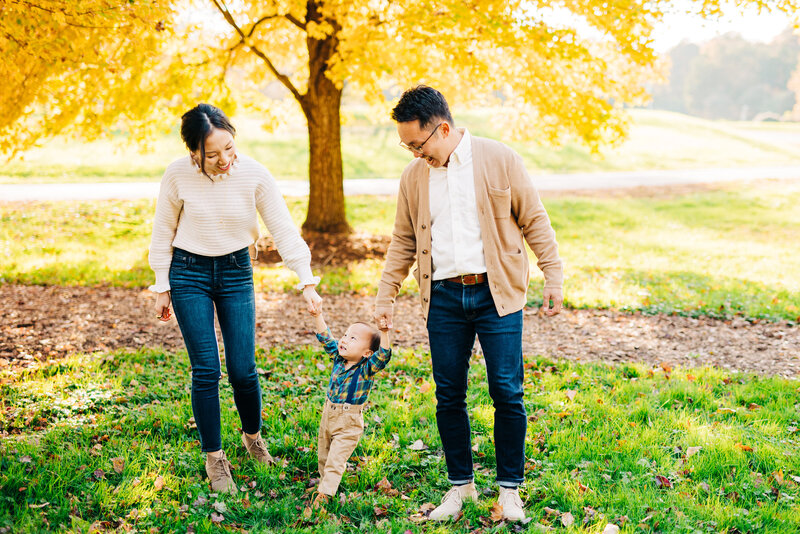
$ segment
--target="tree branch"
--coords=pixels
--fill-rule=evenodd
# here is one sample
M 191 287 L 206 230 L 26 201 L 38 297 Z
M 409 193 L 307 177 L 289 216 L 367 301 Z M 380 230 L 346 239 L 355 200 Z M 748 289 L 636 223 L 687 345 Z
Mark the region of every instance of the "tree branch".
M 286 75 L 280 73 L 270 59 L 256 47 L 246 42 L 248 37 L 237 24 L 224 2 L 224 0 L 211 0 L 228 23 L 239 35 L 243 44 L 249 47 L 252 52 L 258 57 L 261 58 L 276 77 L 292 94 L 298 102 L 303 103 L 303 95 L 297 89 Z
M 268 15 L 261 18 L 254 23 L 247 35 L 248 37 L 252 36 L 256 29 L 258 25 L 267 20 L 278 18 L 283 18 L 287 20 L 296 26 L 304 31 L 306 30 L 306 24 L 289 14 L 281 15 L 276 14 L 274 15 Z
M 303 22 L 296 18 L 290 14 L 287 13 L 284 17 L 296 26 L 304 31 L 306 31 L 306 23 Z

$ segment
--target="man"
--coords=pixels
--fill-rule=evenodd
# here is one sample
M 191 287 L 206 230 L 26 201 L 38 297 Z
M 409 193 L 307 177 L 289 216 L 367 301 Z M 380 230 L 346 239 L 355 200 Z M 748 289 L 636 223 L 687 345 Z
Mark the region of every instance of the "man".
M 427 322 L 437 401 L 437 422 L 445 455 L 449 481 L 453 486 L 429 517 L 441 521 L 457 516 L 465 499 L 477 500 L 473 470 L 469 421 L 465 403 L 469 362 L 477 333 L 486 364 L 489 390 L 495 409 L 494 434 L 500 502 L 506 520 L 521 520 L 525 517 L 517 486 L 524 481 L 524 452 L 527 418 L 523 400 L 522 315 L 529 278 L 529 265 L 523 239 L 530 245 L 545 276 L 543 307 L 547 315 L 559 314 L 562 303 L 562 266 L 550 221 L 519 155 L 500 142 L 471 136 L 466 129 L 456 127 L 443 94 L 425 85 L 405 91 L 392 113 L 403 148 L 412 152 L 415 158 L 404 170 L 400 184 L 394 229 L 378 291 L 375 316 L 391 328 L 394 300 L 415 259 L 422 309 Z

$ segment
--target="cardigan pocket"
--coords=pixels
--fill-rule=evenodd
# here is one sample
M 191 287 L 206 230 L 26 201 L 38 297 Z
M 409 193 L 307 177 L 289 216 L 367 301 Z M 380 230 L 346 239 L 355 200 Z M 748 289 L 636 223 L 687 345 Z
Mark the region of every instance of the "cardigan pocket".
M 511 191 L 510 187 L 504 189 L 500 189 L 489 186 L 488 190 L 494 218 L 506 218 L 510 217 L 511 211 Z

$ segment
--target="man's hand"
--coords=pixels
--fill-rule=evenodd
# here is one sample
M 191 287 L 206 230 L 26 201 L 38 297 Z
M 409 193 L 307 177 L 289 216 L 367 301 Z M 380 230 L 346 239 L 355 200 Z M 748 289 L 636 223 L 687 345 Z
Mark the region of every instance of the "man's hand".
M 562 290 L 559 288 L 549 288 L 545 287 L 543 291 L 543 300 L 542 311 L 548 316 L 553 316 L 559 314 L 562 308 L 563 299 Z M 550 304 L 552 299 L 552 307 Z
M 380 331 L 385 331 L 393 329 L 392 316 L 393 318 L 393 309 L 390 305 L 390 307 L 376 307 L 374 314 L 374 318 L 376 326 Z

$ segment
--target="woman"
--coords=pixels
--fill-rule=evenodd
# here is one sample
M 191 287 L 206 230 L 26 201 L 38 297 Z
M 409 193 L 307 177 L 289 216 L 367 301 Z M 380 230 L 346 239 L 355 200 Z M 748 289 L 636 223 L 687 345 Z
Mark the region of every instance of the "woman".
M 192 408 L 206 458 L 205 466 L 213 491 L 236 493 L 237 489 L 230 472 L 230 465 L 221 447 L 219 392 L 220 361 L 214 323 L 215 308 L 223 338 L 227 372 L 241 421 L 243 444 L 253 458 L 266 464 L 273 461 L 261 436 L 261 394 L 255 363 L 255 299 L 249 246 L 257 240 L 260 234 L 256 212 L 260 213 L 285 264 L 297 274 L 310 312 L 319 310 L 321 300 L 314 288 L 319 279 L 311 274 L 309 249 L 298 233 L 274 179 L 264 167 L 254 160 L 237 152 L 234 142 L 235 129 L 221 109 L 202 103 L 182 116 L 181 136 L 191 154 L 168 165 L 162 180 L 157 204 L 149 258 L 157 282 L 149 288 L 157 294 L 155 309 L 160 320 L 168 322 L 172 305 L 189 354 L 192 370 Z

